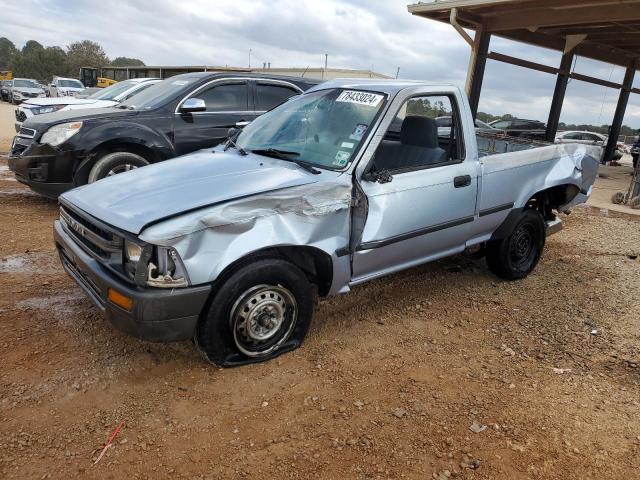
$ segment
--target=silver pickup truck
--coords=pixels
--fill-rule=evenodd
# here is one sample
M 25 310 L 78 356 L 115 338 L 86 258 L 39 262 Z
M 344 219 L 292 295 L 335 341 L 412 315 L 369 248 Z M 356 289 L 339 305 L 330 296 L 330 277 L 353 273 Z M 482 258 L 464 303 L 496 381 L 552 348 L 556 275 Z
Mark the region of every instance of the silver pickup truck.
M 231 132 L 227 144 L 107 178 L 61 195 L 60 219 L 55 222 L 55 240 L 64 268 L 117 328 L 147 341 L 192 340 L 211 363 L 227 366 L 264 360 L 300 346 L 313 315 L 315 297 L 348 292 L 354 285 L 470 249 L 485 252 L 490 271 L 506 280 L 517 280 L 529 275 L 540 259 L 547 236 L 563 227 L 556 215 L 589 198 L 597 172 L 601 148 L 577 144 L 548 145 L 476 132 L 466 97 L 454 86 L 398 81 L 338 80 L 324 83 L 262 115 L 241 131 Z M 452 116 L 452 127 L 439 136 L 435 117 Z

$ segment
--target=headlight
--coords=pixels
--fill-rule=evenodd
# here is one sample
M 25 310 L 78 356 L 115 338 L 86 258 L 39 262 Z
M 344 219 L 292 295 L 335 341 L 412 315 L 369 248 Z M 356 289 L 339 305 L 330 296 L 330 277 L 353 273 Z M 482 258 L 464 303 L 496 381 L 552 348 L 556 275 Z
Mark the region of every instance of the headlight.
M 150 261 L 147 268 L 148 274 L 146 282 L 148 286 L 159 288 L 175 288 L 188 286 L 189 282 L 187 274 L 183 264 L 176 250 L 170 247 L 155 247 L 152 261 Z
M 127 260 L 132 263 L 138 263 L 142 254 L 142 250 L 143 250 L 141 246 L 135 243 L 125 240 L 125 255 Z
M 57 146 L 63 143 L 80 131 L 83 123 L 81 122 L 71 122 L 53 126 L 46 131 L 41 138 L 40 143 L 47 144 L 53 146 Z
M 52 105 L 50 106 L 44 106 L 33 108 L 31 110 L 34 115 L 49 113 L 51 113 L 59 110 L 63 108 L 64 108 L 65 105 Z

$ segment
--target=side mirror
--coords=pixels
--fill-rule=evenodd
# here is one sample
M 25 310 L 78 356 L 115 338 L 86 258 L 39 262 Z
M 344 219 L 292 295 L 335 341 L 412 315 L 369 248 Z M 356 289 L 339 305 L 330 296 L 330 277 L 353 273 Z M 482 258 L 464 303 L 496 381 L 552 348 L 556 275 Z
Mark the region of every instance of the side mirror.
M 385 169 L 380 170 L 371 170 L 362 175 L 362 179 L 369 182 L 376 182 L 382 184 L 392 182 L 393 178 L 389 171 Z
M 53 87 L 55 88 L 55 83 L 54 85 L 53 83 L 48 86 Z
M 203 99 L 197 98 L 192 98 L 187 99 L 180 108 L 180 113 L 186 113 L 199 112 L 206 111 L 206 105 Z
M 238 133 L 238 129 L 234 127 L 230 127 L 232 128 L 229 128 L 227 134 L 227 138 L 234 138 L 237 133 Z

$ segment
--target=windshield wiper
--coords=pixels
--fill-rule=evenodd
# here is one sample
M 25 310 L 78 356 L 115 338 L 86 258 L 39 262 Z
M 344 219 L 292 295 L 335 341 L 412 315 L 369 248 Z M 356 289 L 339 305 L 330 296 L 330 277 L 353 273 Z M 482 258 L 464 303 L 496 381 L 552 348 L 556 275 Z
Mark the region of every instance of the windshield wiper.
M 282 150 L 271 148 L 267 148 L 265 149 L 259 149 L 251 150 L 251 152 L 256 154 L 279 159 L 295 163 L 296 164 L 313 174 L 319 174 L 322 172 L 315 168 L 310 164 L 301 160 L 295 159 L 290 157 L 296 157 L 300 155 L 298 152 Z
M 237 130 L 227 137 L 227 140 L 223 149 L 225 152 L 231 147 L 236 148 L 240 154 L 244 156 L 248 155 L 247 151 L 240 147 L 235 143 L 235 141 L 241 132 L 241 130 Z

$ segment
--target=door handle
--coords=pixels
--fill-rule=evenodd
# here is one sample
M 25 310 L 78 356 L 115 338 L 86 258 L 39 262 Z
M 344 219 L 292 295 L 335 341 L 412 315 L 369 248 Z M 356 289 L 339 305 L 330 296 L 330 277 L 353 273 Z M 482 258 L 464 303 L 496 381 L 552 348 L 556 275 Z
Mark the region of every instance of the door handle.
M 455 188 L 459 188 L 466 187 L 471 185 L 471 176 L 469 175 L 466 175 L 462 176 L 458 176 L 454 178 L 454 186 Z
M 239 121 L 235 123 L 235 125 L 236 127 L 241 128 L 249 124 L 251 122 L 247 121 Z

